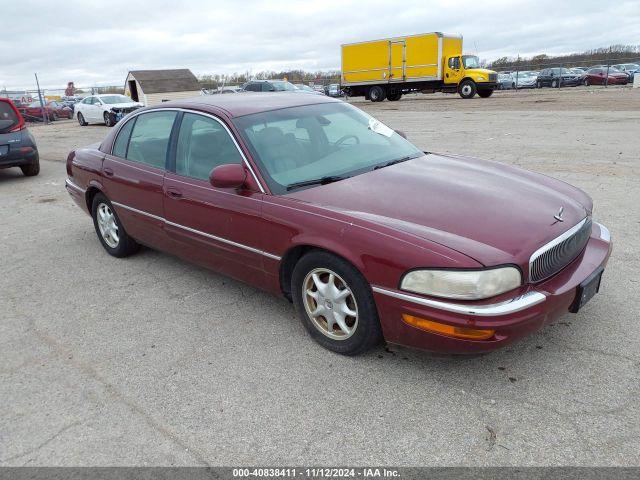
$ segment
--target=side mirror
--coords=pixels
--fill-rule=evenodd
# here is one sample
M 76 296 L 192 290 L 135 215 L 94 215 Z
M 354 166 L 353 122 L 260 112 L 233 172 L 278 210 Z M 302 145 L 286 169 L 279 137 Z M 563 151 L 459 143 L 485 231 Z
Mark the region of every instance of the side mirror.
M 210 184 L 214 187 L 219 188 L 241 188 L 245 183 L 247 174 L 243 164 L 225 164 L 214 168 L 209 175 Z
M 407 139 L 407 136 L 405 132 L 401 130 L 397 130 L 396 128 L 395 133 L 396 133 L 405 139 Z

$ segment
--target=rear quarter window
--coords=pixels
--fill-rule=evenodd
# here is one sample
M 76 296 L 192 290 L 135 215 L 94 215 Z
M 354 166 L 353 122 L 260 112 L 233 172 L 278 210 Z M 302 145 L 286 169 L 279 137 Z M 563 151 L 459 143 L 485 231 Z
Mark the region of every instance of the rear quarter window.
M 0 101 L 0 133 L 4 133 L 11 129 L 19 124 L 19 119 L 11 105 L 7 102 L 3 101 Z

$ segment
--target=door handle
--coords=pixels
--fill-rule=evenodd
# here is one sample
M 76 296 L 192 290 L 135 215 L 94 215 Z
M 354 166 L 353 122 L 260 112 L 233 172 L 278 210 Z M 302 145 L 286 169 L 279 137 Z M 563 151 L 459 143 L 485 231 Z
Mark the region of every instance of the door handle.
M 106 176 L 111 177 L 115 174 L 114 173 L 112 169 L 108 167 L 107 167 L 103 169 L 103 172 Z
M 168 188 L 167 191 L 167 195 L 173 198 L 178 199 L 182 198 L 184 196 L 183 195 L 179 190 L 172 188 Z

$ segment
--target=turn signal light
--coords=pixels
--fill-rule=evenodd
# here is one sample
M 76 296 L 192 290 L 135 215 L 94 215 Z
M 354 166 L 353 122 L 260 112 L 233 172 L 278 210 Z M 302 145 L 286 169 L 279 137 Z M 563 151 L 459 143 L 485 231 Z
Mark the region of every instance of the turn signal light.
M 406 314 L 403 314 L 402 317 L 405 322 L 410 325 L 423 330 L 436 333 L 447 336 L 457 338 L 475 340 L 486 340 L 490 338 L 495 334 L 495 330 L 483 329 L 475 329 L 463 327 L 457 327 Z

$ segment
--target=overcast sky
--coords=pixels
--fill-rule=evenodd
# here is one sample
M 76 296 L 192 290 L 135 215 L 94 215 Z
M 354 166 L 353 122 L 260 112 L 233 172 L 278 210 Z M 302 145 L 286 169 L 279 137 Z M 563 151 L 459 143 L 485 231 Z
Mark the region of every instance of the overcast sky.
M 67 0 L 63 2 L 51 1 L 5 0 L 0 10 L 0 88 L 34 88 L 33 72 L 37 72 L 43 87 L 64 87 L 69 80 L 78 86 L 122 85 L 129 69 L 190 68 L 196 75 L 296 68 L 312 70 L 340 68 L 340 43 L 435 31 L 463 34 L 465 50 L 489 60 L 504 56 L 567 53 L 616 44 L 640 44 L 640 0 L 562 0 L 449 1 L 373 0 L 354 2 L 348 0 L 276 1 L 194 1 L 112 0 L 99 2 Z

